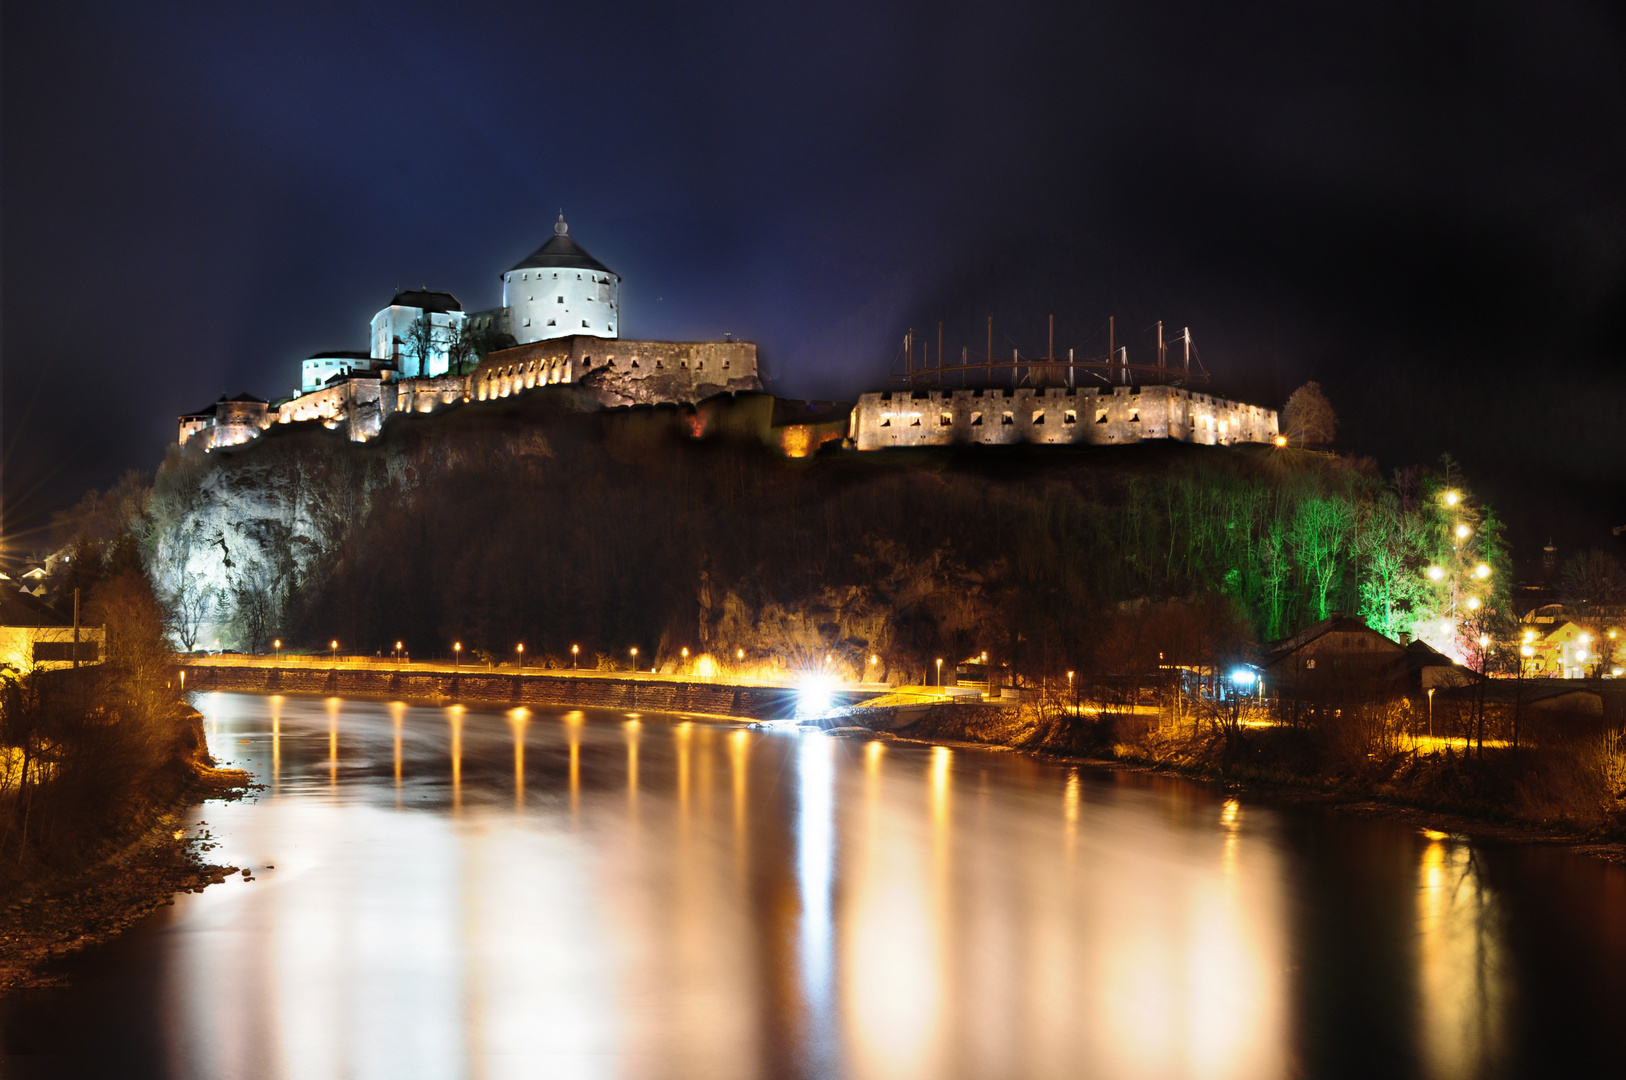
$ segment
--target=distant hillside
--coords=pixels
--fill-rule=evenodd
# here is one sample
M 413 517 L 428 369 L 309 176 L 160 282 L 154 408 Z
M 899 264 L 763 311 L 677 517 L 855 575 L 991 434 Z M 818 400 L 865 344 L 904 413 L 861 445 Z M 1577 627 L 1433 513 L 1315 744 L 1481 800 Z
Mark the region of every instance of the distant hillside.
M 919 677 L 935 659 L 989 655 L 1031 673 L 1062 671 L 1105 649 L 1135 602 L 1220 598 L 1237 617 L 1224 632 L 1272 639 L 1335 610 L 1360 612 L 1393 633 L 1435 613 L 1423 568 L 1440 556 L 1439 477 L 1413 472 L 1387 484 L 1368 465 L 1337 457 L 1253 446 L 1220 449 L 1159 442 L 1119 448 L 981 448 L 865 454 L 827 452 L 789 462 L 744 434 L 694 441 L 679 409 L 579 412 L 530 396 L 507 406 L 400 419 L 360 446 L 324 430 L 280 431 L 237 453 L 171 454 L 154 483 L 150 567 L 161 591 L 198 613 L 195 640 L 260 651 L 274 637 L 320 647 L 337 638 L 345 651 L 387 651 L 400 639 L 418 656 L 445 654 L 454 639 L 503 659 L 523 640 L 529 657 L 568 662 L 572 644 L 587 656 L 660 662 L 705 652 L 730 661 L 864 671 L 870 659 Z M 1494 522 L 1485 523 L 1486 551 L 1496 558 Z

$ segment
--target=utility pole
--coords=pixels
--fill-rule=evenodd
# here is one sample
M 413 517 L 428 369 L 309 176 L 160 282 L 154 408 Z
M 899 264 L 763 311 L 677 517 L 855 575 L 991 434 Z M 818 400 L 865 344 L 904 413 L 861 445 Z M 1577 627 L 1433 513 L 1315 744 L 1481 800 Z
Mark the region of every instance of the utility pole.
M 1189 326 L 1183 329 L 1184 355 L 1184 376 L 1189 384 L 1190 360 L 1190 352 L 1191 340 Z
M 1163 335 L 1163 325 L 1161 320 L 1157 320 L 1157 360 L 1160 370 L 1166 368 L 1166 353 Z
M 991 389 L 992 383 L 993 359 L 992 347 L 993 329 L 993 317 L 990 315 L 987 320 L 987 381 Z

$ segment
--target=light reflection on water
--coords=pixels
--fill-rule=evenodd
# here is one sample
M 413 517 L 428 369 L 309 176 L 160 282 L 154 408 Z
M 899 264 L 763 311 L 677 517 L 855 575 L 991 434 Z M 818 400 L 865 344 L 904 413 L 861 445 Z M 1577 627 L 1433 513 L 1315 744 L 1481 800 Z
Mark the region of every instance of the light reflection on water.
M 204 809 L 227 860 L 268 870 L 186 897 L 144 929 L 73 963 L 75 987 L 14 998 L 5 1011 L 8 1077 L 29 1061 L 52 1063 L 52 1074 L 211 1077 L 599 1076 L 1108 1077 L 1465 1076 L 1540 1074 L 1555 1060 L 1517 1014 L 1514 978 L 1540 978 L 1509 959 L 1509 897 L 1553 908 L 1547 864 L 1525 873 L 1518 860 L 1563 858 L 1573 904 L 1603 944 L 1554 974 L 1541 993 L 1582 993 L 1603 1016 L 1621 1004 L 1621 984 L 1605 975 L 1626 959 L 1625 914 L 1579 890 L 1623 897 L 1621 871 L 1550 851 L 1506 855 L 1501 884 L 1487 876 L 1492 852 L 1388 823 L 1227 799 L 1182 781 L 1083 770 L 993 751 L 856 741 L 647 715 L 432 707 L 303 698 L 201 695 L 216 756 L 252 767 L 267 785 L 258 800 Z M 157 1017 L 159 1036 L 119 1034 L 142 1009 Z M 94 1045 L 72 1035 L 87 1026 L 106 1034 Z M 1552 958 L 1554 941 L 1524 946 Z

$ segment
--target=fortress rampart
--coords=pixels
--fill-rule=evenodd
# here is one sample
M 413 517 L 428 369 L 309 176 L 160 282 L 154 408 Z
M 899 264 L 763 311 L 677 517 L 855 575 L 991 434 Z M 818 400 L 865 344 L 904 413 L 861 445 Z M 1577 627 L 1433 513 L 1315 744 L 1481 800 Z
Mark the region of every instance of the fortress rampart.
M 542 341 L 489 353 L 472 376 L 472 399 L 478 401 L 493 400 L 539 386 L 575 384 L 587 389 L 606 407 L 698 402 L 724 392 L 755 392 L 761 390 L 755 345 L 743 342 L 651 342 L 576 336 Z
M 1276 411 L 1168 386 L 1139 387 L 897 391 L 863 394 L 849 420 L 849 437 L 858 451 L 911 447 L 981 444 L 1108 445 L 1166 438 L 1204 445 L 1271 442 L 1279 431 Z

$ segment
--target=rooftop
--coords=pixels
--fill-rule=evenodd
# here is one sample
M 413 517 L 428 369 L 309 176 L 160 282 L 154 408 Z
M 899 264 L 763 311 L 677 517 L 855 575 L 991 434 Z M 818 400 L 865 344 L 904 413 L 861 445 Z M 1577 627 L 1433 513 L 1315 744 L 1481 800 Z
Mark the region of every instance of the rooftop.
M 426 312 L 437 313 L 462 312 L 463 308 L 455 296 L 450 293 L 424 289 L 406 290 L 398 293 L 392 298 L 391 305 L 420 309 Z M 339 356 L 345 354 L 318 354 Z
M 523 269 L 538 268 L 587 270 L 614 273 L 582 248 L 568 233 L 568 225 L 561 214 L 555 225 L 555 235 L 542 246 L 521 262 L 510 268 L 510 272 Z

